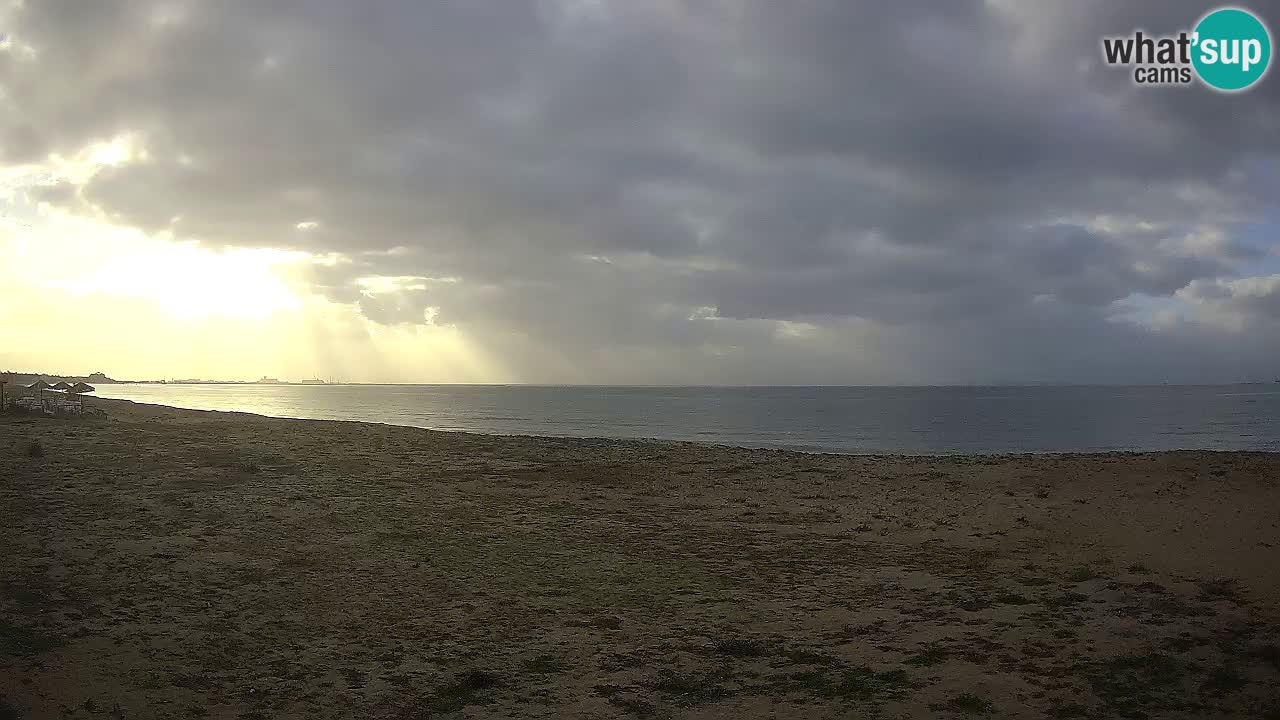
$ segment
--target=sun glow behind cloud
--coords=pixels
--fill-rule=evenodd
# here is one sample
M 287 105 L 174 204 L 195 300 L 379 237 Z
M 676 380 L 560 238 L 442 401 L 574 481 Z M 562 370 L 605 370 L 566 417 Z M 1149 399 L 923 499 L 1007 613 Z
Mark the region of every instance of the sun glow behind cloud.
M 80 187 L 104 168 L 147 162 L 150 156 L 140 134 L 126 132 L 109 139 L 94 142 L 67 156 L 51 155 L 43 165 L 27 166 L 12 174 L 0 191 L 0 200 L 8 200 L 21 214 L 21 222 L 9 221 L 7 232 L 0 230 L 0 259 L 21 270 L 20 279 L 38 294 L 59 293 L 82 302 L 103 296 L 135 299 L 151 305 L 167 316 L 183 320 L 222 318 L 262 321 L 281 311 L 298 309 L 304 302 L 297 288 L 288 281 L 296 268 L 310 259 L 308 253 L 266 249 L 209 247 L 174 237 L 170 232 L 149 235 L 137 229 L 116 226 L 92 213 L 77 214 L 60 210 L 38 200 L 40 191 L 53 187 Z
M 383 327 L 362 315 L 358 306 L 315 295 L 307 280 L 313 268 L 351 261 L 339 254 L 204 245 L 164 231 L 152 234 L 115 224 L 88 203 L 73 213 L 41 200 L 48 191 L 74 187 L 76 193 L 101 170 L 151 160 L 143 137 L 127 131 L 65 155 L 50 155 L 42 164 L 5 167 L 0 179 L 0 267 L 5 269 L 6 284 L 0 285 L 0 364 L 2 368 L 74 373 L 104 370 L 123 378 L 201 377 L 207 379 L 252 379 L 262 374 L 288 378 L 321 377 L 363 382 L 408 381 L 472 382 L 513 379 L 453 326 Z M 423 286 L 396 277 L 380 284 L 376 277 L 365 290 L 391 295 Z M 321 223 L 307 219 L 296 224 L 296 231 L 315 231 Z
M 0 224 L 0 266 L 7 268 L 7 283 L 0 287 L 0 368 L 82 373 L 100 369 L 124 378 L 202 377 L 208 379 L 253 379 L 263 374 L 291 378 L 323 377 L 354 381 L 481 381 L 507 378 L 506 372 L 452 327 L 429 326 L 388 328 L 368 321 L 352 306 L 313 295 L 303 280 L 310 266 L 334 261 L 295 251 L 210 247 L 43 209 L 20 220 L 10 217 Z
M 184 319 L 211 317 L 263 319 L 276 312 L 299 307 L 302 300 L 286 281 L 287 268 L 307 259 L 305 253 L 270 250 L 234 249 L 216 250 L 163 237 L 149 237 L 141 233 L 83 219 L 58 215 L 46 218 L 26 232 L 13 233 L 4 246 L 10 263 L 22 270 L 22 276 L 34 287 L 59 291 L 78 299 L 100 294 L 146 300 L 171 316 Z

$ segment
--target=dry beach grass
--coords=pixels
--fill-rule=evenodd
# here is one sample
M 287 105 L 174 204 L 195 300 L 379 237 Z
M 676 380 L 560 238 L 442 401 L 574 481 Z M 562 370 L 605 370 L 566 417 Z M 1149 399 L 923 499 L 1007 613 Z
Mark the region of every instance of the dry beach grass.
M 284 420 L 99 401 L 108 416 L 75 420 L 6 416 L 0 426 L 0 718 L 687 717 L 1280 717 L 1280 574 L 1273 569 L 1280 537 L 1280 455 L 1214 453 L 917 458 L 818 455 L 645 442 L 494 437 L 355 423 Z

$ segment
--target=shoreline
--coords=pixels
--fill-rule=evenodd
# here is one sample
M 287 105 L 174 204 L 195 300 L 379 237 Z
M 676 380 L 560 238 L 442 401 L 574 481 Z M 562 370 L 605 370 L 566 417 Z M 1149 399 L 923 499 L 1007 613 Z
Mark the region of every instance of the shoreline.
M 318 422 L 353 423 L 420 430 L 435 433 L 451 433 L 499 438 L 579 440 L 594 442 L 686 445 L 709 448 L 755 450 L 767 452 L 784 452 L 821 456 L 923 459 L 974 457 L 979 458 L 1025 457 L 1122 456 L 1173 453 L 1208 453 L 1280 456 L 1280 450 L 1254 450 L 1198 448 L 1086 450 L 1035 450 L 974 452 L 968 451 L 942 451 L 934 453 L 920 452 L 913 453 L 887 450 L 853 450 L 845 451 L 797 446 L 757 445 L 739 445 L 709 441 L 647 437 L 565 435 L 525 433 L 501 433 L 476 430 L 446 429 L 371 420 L 267 415 L 244 410 L 216 410 L 184 407 L 120 398 L 112 398 L 92 396 L 91 403 L 125 403 L 174 411 L 249 416 L 263 419 Z
M 22 718 L 163 717 L 291 718 L 388 717 L 839 717 L 873 711 L 884 717 L 998 717 L 1263 716 L 1280 705 L 1280 587 L 1273 560 L 1280 538 L 1280 454 L 1226 451 L 919 456 L 822 454 L 684 442 L 488 435 L 342 420 L 287 419 L 96 398 L 107 416 L 82 420 L 0 415 L 0 636 L 0 708 Z

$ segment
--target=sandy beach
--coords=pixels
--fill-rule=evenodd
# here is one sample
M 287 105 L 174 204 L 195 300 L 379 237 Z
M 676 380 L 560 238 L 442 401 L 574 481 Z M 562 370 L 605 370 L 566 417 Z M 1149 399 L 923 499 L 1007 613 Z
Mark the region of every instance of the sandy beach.
M 554 717 L 599 718 L 1217 717 L 1280 718 L 1280 455 L 1203 452 L 963 457 L 838 456 L 650 442 L 483 436 L 358 423 L 272 419 L 97 400 L 105 418 L 0 416 L 0 718 L 141 718 Z

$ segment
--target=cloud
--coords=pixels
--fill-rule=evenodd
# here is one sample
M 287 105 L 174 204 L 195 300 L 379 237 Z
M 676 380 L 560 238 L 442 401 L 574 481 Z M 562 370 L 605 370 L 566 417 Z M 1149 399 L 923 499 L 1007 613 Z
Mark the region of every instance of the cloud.
M 0 58 L 0 164 L 52 163 L 121 136 L 133 138 L 136 154 L 39 192 L 38 200 L 110 222 L 205 244 L 301 250 L 326 259 L 301 279 L 315 292 L 355 308 L 373 323 L 452 326 L 492 354 L 517 358 L 522 379 L 563 381 L 882 382 L 1150 379 L 1153 369 L 1186 377 L 1267 373 L 1265 352 L 1238 344 L 1241 355 L 1223 366 L 1217 332 L 1189 319 L 1210 306 L 1220 326 L 1260 316 L 1251 274 L 1266 252 L 1239 231 L 1273 213 L 1280 183 L 1280 86 L 1272 77 L 1251 92 L 1227 97 L 1201 88 L 1134 88 L 1124 70 L 1100 66 L 1101 35 L 1187 28 L 1204 9 L 1194 2 L 906 2 L 658 0 L 647 2 L 291 2 L 242 4 L 47 0 L 16 5 L 0 21 L 12 40 Z M 1133 298 L 1154 298 L 1182 309 L 1170 322 L 1130 313 Z M 451 278 L 368 291 L 368 278 Z
M 1280 325 L 1280 274 L 1232 279 L 1196 280 L 1178 291 L 1178 295 L 1186 300 L 1199 310 L 1206 321 L 1237 330 L 1275 331 Z

